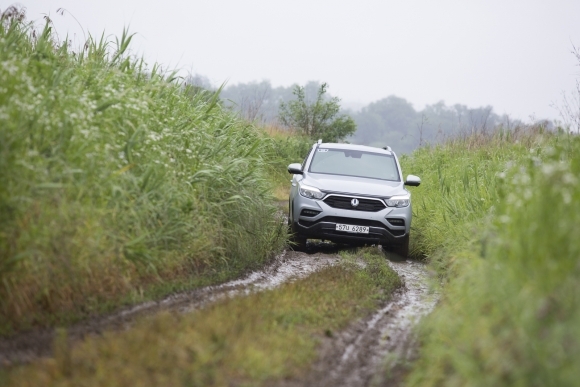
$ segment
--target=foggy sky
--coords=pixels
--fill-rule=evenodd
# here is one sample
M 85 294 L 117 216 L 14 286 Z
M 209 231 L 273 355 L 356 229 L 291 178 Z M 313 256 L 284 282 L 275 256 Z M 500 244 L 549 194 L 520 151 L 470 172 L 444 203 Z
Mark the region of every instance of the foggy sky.
M 448 105 L 459 103 L 474 107 L 492 105 L 496 113 L 527 121 L 532 117 L 558 119 L 558 111 L 550 105 L 561 105 L 562 93 L 572 91 L 580 74 L 580 67 L 571 52 L 573 44 L 580 48 L 580 0 L 485 0 L 470 1 L 312 0 L 193 0 L 189 1 L 113 0 L 23 0 L 18 3 L 27 8 L 28 19 L 42 23 L 43 13 L 50 16 L 61 39 L 68 35 L 80 47 L 88 34 L 120 36 L 124 26 L 136 34 L 132 48 L 134 55 L 144 55 L 148 63 L 159 62 L 166 68 L 205 75 L 215 84 L 270 80 L 274 86 L 283 86 L 315 80 L 328 83 L 330 93 L 341 98 L 346 105 L 352 103 L 367 104 L 393 94 L 406 99 L 418 109 L 441 100 Z M 16 2 L 0 0 L 0 10 Z M 58 7 L 66 9 L 64 15 L 57 14 Z

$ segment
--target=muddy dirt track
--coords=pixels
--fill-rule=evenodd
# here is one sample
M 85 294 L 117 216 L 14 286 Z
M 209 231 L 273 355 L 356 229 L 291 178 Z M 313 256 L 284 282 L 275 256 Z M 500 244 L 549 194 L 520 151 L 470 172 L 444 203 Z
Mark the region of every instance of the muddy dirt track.
M 353 323 L 346 329 L 322 340 L 321 355 L 308 374 L 302 379 L 281 381 L 278 385 L 282 387 L 307 386 L 364 386 L 396 383 L 400 377 L 405 364 L 413 358 L 415 347 L 412 329 L 422 316 L 428 313 L 436 303 L 437 294 L 429 291 L 427 273 L 423 264 L 418 262 L 402 260 L 389 256 L 389 264 L 404 280 L 405 286 L 397 291 L 391 300 L 369 316 Z M 284 251 L 262 270 L 251 273 L 244 278 L 216 286 L 212 286 L 173 295 L 156 302 L 149 302 L 125 309 L 113 314 L 85 321 L 68 328 L 68 336 L 71 343 L 80 340 L 89 335 L 97 335 L 106 330 L 125 330 L 138 318 L 164 311 L 188 312 L 225 297 L 273 288 L 285 282 L 304 277 L 328 265 L 337 264 L 340 260 L 336 246 L 329 244 L 312 244 L 307 252 Z M 29 362 L 38 358 L 51 355 L 54 336 L 54 329 L 45 329 L 20 334 L 10 339 L 0 339 L 0 366 L 15 363 Z
M 392 298 L 369 316 L 353 323 L 345 330 L 325 339 L 322 344 L 321 355 L 307 376 L 299 380 L 290 380 L 279 383 L 278 387 L 318 386 L 322 387 L 339 386 L 351 387 L 368 386 L 396 386 L 402 381 L 409 363 L 415 359 L 417 349 L 413 328 L 421 318 L 432 310 L 438 299 L 438 293 L 431 291 L 429 285 L 429 276 L 423 263 L 402 259 L 396 256 L 389 256 L 389 264 L 405 282 L 404 286 L 396 292 Z

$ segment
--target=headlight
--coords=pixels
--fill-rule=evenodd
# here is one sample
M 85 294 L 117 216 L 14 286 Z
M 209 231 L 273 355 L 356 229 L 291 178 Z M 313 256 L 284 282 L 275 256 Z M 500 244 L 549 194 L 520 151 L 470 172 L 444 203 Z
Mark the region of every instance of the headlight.
M 409 195 L 406 195 L 402 196 L 394 196 L 389 199 L 386 200 L 386 202 L 387 206 L 392 207 L 396 207 L 398 208 L 405 207 L 409 206 L 410 202 L 410 197 Z
M 322 199 L 325 195 L 319 189 L 305 185 L 302 185 L 299 191 L 301 196 L 311 199 Z

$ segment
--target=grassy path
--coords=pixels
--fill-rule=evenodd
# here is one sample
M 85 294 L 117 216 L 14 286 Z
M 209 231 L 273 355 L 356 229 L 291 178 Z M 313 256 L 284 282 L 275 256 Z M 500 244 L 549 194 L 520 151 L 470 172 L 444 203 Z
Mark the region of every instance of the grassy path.
M 510 131 L 498 131 L 492 134 L 479 134 L 455 140 L 441 146 L 421 149 L 408 159 L 406 169 L 416 171 L 424 179 L 421 189 L 413 192 L 415 250 L 426 255 L 444 283 L 441 303 L 422 325 L 422 354 L 408 382 L 409 386 L 575 386 L 580 377 L 580 252 L 580 137 L 563 131 L 553 132 L 537 126 Z
M 346 326 L 349 322 L 372 311 L 380 301 L 386 299 L 401 283 L 395 272 L 386 264 L 384 255 L 376 250 L 366 250 L 357 255 L 365 265 L 358 263 L 353 256 L 344 255 L 341 265 L 328 267 L 304 279 L 298 280 L 275 289 L 221 301 L 201 310 L 185 314 L 165 313 L 141 320 L 129 331 L 106 333 L 101 337 L 91 338 L 76 346 L 68 347 L 64 332 L 55 342 L 55 357 L 33 364 L 2 371 L 0 378 L 7 386 L 82 385 L 90 386 L 159 385 L 198 385 L 202 386 L 257 385 L 304 372 L 316 357 L 316 345 L 319 339 Z

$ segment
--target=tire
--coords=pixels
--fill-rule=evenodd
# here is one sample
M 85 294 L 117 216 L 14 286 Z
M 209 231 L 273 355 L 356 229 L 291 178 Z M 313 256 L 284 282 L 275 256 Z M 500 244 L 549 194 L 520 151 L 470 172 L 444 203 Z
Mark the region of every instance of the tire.
M 407 258 L 409 254 L 409 243 L 410 239 L 408 235 L 403 238 L 399 244 L 395 245 L 392 246 L 391 250 L 403 258 Z
M 293 220 L 291 217 L 292 212 L 292 208 L 289 204 L 288 224 L 289 242 L 289 246 L 292 250 L 297 251 L 305 251 L 306 249 L 307 238 L 298 234 L 294 229 L 293 224 Z
M 290 247 L 295 251 L 305 251 L 306 249 L 307 238 L 306 238 L 295 233 L 294 234 L 291 230 L 290 239 L 289 237 Z

